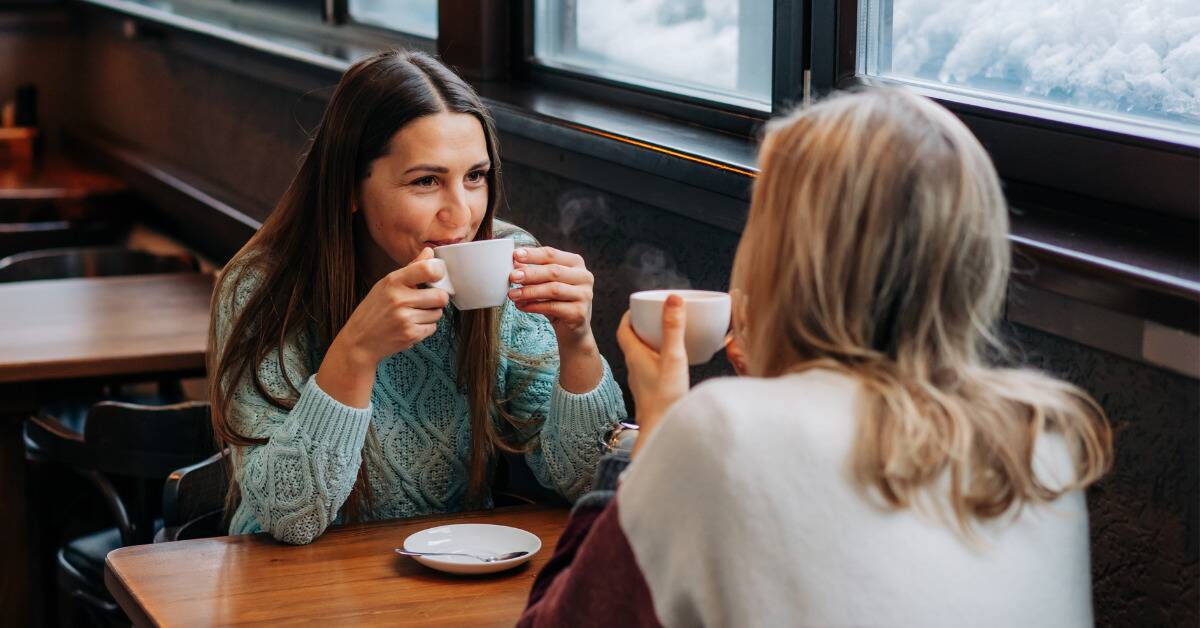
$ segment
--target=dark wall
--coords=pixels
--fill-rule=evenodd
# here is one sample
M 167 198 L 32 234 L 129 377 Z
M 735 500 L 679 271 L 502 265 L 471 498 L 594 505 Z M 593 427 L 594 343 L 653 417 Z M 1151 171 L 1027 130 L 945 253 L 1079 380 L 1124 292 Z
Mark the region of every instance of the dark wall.
M 71 31 L 71 21 L 67 15 L 59 11 L 42 8 L 20 12 L 0 10 L 0 104 L 13 98 L 17 87 L 26 84 L 34 84 L 39 90 L 38 116 L 40 125 L 47 129 L 57 130 L 67 119 L 71 108 L 74 76 L 69 64 L 78 40 Z M 52 135 L 45 140 L 53 144 L 58 139 Z
M 108 20 L 91 21 L 78 65 L 68 79 L 79 85 L 76 131 L 101 135 L 137 151 L 248 214 L 261 220 L 290 180 L 307 133 L 319 118 L 324 92 L 304 95 L 332 80 L 296 67 L 276 65 L 278 81 L 255 76 L 267 61 L 194 42 L 170 46 L 157 39 L 124 40 Z M 1197 551 L 1200 453 L 1200 392 L 1195 381 L 1026 328 L 1013 328 L 1012 335 L 1026 353 L 1026 361 L 1081 385 L 1097 398 L 1119 427 L 1116 467 L 1111 476 L 1091 491 L 1095 601 L 1101 626 L 1197 624 Z M 664 286 L 724 289 L 738 235 L 627 199 L 620 190 L 591 188 L 586 168 L 570 179 L 550 174 L 530 156 L 508 152 L 505 161 L 509 208 L 503 216 L 525 227 L 546 243 L 583 254 L 597 278 L 595 328 L 605 354 L 623 379 L 622 359 L 612 340 L 616 324 L 632 290 Z M 697 378 L 727 372 L 721 359 L 697 373 Z

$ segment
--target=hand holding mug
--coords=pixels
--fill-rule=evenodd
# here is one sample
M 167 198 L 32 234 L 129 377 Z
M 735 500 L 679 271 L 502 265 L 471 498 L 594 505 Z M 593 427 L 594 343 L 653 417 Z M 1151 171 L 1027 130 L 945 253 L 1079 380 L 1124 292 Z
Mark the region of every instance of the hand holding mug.
M 685 340 L 687 316 L 684 300 L 678 295 L 670 295 L 664 301 L 662 311 L 662 336 L 661 349 L 657 351 L 643 340 L 634 332 L 629 311 L 623 316 L 617 334 L 619 344 L 624 354 L 629 373 L 628 383 L 636 404 L 637 419 L 641 432 L 634 448 L 635 455 L 670 407 L 688 392 L 690 385 L 689 361 Z
M 551 247 L 522 247 L 514 250 L 515 267 L 510 276 L 510 281 L 519 285 L 508 293 L 520 311 L 541 314 L 549 319 L 561 344 L 590 338 L 594 277 L 587 269 L 582 257 L 577 254 L 557 250 Z
M 434 333 L 449 299 L 447 291 L 421 286 L 441 280 L 445 273 L 444 265 L 438 264 L 431 249 L 426 248 L 408 265 L 390 273 L 377 282 L 351 315 L 339 336 L 361 355 L 368 356 L 374 365 L 387 356 L 406 350 Z

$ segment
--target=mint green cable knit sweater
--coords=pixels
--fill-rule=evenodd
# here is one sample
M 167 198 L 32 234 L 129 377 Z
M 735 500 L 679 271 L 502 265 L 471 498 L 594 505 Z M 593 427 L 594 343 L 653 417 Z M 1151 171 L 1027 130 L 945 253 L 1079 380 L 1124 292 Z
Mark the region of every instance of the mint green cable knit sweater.
M 290 412 L 271 405 L 256 391 L 249 377 L 238 384 L 229 416 L 244 436 L 270 439 L 265 445 L 245 447 L 235 459 L 235 472 L 242 498 L 230 522 L 230 534 L 266 531 L 284 543 L 308 544 L 336 522 L 355 482 L 369 426 L 373 425 L 382 456 L 367 459 L 375 520 L 461 510 L 465 505 L 469 469 L 470 426 L 467 399 L 457 386 L 449 306 L 435 333 L 418 345 L 382 360 L 377 369 L 369 407 L 360 409 L 340 404 L 319 388 L 312 373 L 321 360 L 303 336 L 286 347 L 283 361 L 293 382 L 304 382 L 297 402 Z M 497 399 L 507 399 L 507 410 L 517 417 L 544 417 L 535 448 L 524 456 L 538 482 L 572 500 L 586 492 L 600 455 L 600 438 L 626 415 L 622 395 L 605 361 L 602 382 L 587 394 L 572 394 L 557 385 L 557 347 L 554 333 L 545 317 L 521 312 L 507 302 L 501 316 L 501 355 L 497 376 Z M 233 299 L 219 295 L 216 331 L 219 340 L 227 335 L 233 311 L 245 303 L 254 285 L 242 280 Z M 276 396 L 287 397 L 279 360 L 273 353 L 258 369 L 265 387 Z M 534 367 L 506 358 L 510 352 L 537 359 Z

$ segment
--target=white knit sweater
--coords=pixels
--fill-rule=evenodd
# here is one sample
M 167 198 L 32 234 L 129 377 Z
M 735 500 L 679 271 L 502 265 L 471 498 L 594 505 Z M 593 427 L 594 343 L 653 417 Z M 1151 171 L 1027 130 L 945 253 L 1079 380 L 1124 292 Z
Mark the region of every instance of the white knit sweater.
M 979 527 L 979 542 L 972 545 L 947 523 L 912 510 L 894 511 L 877 506 L 850 478 L 849 464 L 860 391 L 852 378 L 826 371 L 812 371 L 773 379 L 731 378 L 706 381 L 675 406 L 626 472 L 617 496 L 620 524 L 648 586 L 657 619 L 666 626 L 942 626 L 1067 627 L 1092 625 L 1087 511 L 1083 494 L 1074 491 L 1045 508 L 1026 507 L 1018 513 Z M 1040 477 L 1053 483 L 1069 479 L 1073 466 L 1061 437 L 1047 436 L 1038 444 L 1035 467 Z

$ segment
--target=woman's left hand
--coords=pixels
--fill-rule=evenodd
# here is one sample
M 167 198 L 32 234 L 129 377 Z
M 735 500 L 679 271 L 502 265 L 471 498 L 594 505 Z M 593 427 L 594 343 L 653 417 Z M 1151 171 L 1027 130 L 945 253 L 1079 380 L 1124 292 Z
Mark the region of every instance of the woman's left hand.
M 508 295 L 522 312 L 542 314 L 549 319 L 561 345 L 570 345 L 592 340 L 591 319 L 594 277 L 586 268 L 583 258 L 577 254 L 558 250 L 551 247 L 519 247 L 514 252 L 514 269 L 510 275 L 510 281 L 520 286 L 510 290 Z

